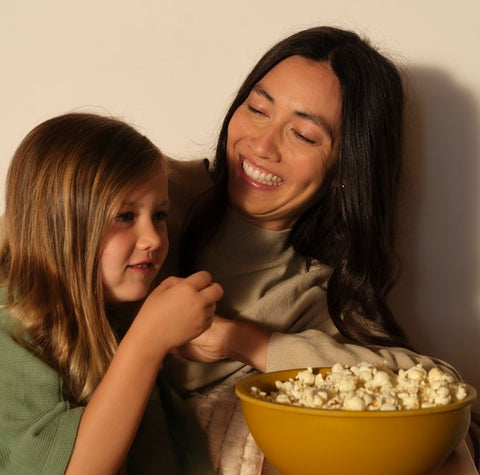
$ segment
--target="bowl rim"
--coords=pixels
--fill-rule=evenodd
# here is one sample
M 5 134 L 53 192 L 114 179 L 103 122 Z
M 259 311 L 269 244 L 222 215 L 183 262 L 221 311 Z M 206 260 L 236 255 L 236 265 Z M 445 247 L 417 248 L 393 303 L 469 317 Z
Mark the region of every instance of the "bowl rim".
M 298 414 L 337 417 L 383 418 L 388 417 L 412 417 L 457 411 L 473 403 L 477 395 L 476 389 L 472 386 L 466 383 L 462 382 L 465 386 L 467 391 L 467 395 L 463 400 L 436 407 L 428 408 L 398 410 L 368 411 L 364 410 L 360 411 L 350 410 L 311 408 L 270 401 L 263 400 L 250 394 L 249 391 L 256 381 L 268 376 L 269 379 L 285 381 L 290 377 L 295 376 L 299 371 L 303 371 L 307 369 L 306 367 L 262 373 L 257 373 L 247 376 L 235 384 L 235 392 L 241 401 L 262 407 L 283 412 L 292 412 Z M 311 367 L 314 372 L 323 371 L 329 371 L 332 367 Z

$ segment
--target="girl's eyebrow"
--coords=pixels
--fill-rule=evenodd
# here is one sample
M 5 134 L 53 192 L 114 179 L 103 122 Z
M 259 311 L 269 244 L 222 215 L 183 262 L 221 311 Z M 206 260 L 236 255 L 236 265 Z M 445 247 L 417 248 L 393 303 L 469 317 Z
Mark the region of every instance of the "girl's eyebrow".
M 126 207 L 134 207 L 138 206 L 138 202 L 133 200 L 128 201 L 122 202 L 121 206 Z M 156 203 L 155 207 L 169 207 L 169 201 L 170 200 L 166 199 L 160 202 Z
M 331 140 L 334 140 L 334 135 L 333 128 L 325 117 L 320 114 L 313 113 L 302 111 L 295 111 L 294 114 L 299 117 L 310 121 L 321 128 L 327 133 Z M 261 84 L 254 85 L 253 91 L 267 99 L 271 104 L 275 104 L 275 100 L 264 88 Z

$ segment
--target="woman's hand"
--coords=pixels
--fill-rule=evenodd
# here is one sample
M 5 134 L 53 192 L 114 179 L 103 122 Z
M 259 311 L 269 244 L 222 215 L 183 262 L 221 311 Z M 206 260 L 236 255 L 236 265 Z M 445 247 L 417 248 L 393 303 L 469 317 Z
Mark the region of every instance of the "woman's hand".
M 229 333 L 233 330 L 233 322 L 215 315 L 212 320 L 209 328 L 200 335 L 184 345 L 174 350 L 174 353 L 195 361 L 210 363 L 229 357 L 223 347 L 227 347 L 230 337 Z
M 268 345 L 270 333 L 258 326 L 254 324 L 223 318 L 214 314 L 210 327 L 199 336 L 182 346 L 172 351 L 173 353 L 184 357 L 191 360 L 207 363 L 213 362 L 228 358 L 240 361 L 253 367 L 260 371 L 265 371 Z

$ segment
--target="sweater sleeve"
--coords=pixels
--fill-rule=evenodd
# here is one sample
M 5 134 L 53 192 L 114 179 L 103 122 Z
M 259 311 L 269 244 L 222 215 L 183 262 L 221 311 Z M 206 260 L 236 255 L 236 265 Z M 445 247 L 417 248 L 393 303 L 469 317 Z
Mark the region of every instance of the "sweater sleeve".
M 385 364 L 395 370 L 402 368 L 406 369 L 416 364 L 422 364 L 427 370 L 435 366 L 454 375 L 457 379 L 461 379 L 457 371 L 449 364 L 436 358 L 419 354 L 405 348 L 397 347 L 366 346 L 355 343 L 343 337 L 333 323 L 327 309 L 325 290 L 318 286 L 312 287 L 295 296 L 295 302 L 283 307 L 283 318 L 291 324 L 282 331 L 275 331 L 270 338 L 267 356 L 267 371 L 274 371 L 293 368 L 314 367 L 330 367 L 335 363 L 341 363 L 347 365 L 355 365 L 363 361 L 379 364 Z
M 63 381 L 55 371 L 13 340 L 0 326 L 0 425 L 0 472 L 19 475 L 47 475 L 63 474 L 70 458 L 83 408 L 73 406 L 63 397 Z

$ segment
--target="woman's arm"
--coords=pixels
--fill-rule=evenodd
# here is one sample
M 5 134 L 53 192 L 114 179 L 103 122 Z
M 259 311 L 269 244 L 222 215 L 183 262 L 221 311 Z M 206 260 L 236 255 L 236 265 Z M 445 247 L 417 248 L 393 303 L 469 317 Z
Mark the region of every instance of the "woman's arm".
M 242 321 L 227 319 L 216 316 L 212 326 L 209 330 L 180 350 L 180 354 L 188 359 L 203 362 L 210 362 L 228 358 L 250 365 L 260 371 L 273 371 L 310 366 L 317 367 L 328 367 L 338 362 L 350 365 L 354 365 L 362 361 L 390 365 L 392 369 L 407 368 L 420 362 L 427 368 L 438 366 L 460 378 L 458 373 L 449 363 L 402 348 L 393 347 L 365 346 L 346 339 L 338 331 L 328 313 L 325 290 L 318 286 L 313 279 L 309 282 L 305 278 L 298 286 L 284 282 L 250 306 L 242 310 Z M 293 278 L 298 282 L 301 276 Z
M 257 325 L 251 323 L 238 321 L 230 319 L 226 319 L 216 315 L 213 320 L 210 328 L 199 336 L 182 347 L 177 349 L 174 353 L 188 359 L 205 363 L 209 363 L 225 359 L 229 359 L 236 360 L 253 367 L 260 371 L 265 371 L 266 367 L 268 347 L 270 336 L 269 332 Z

